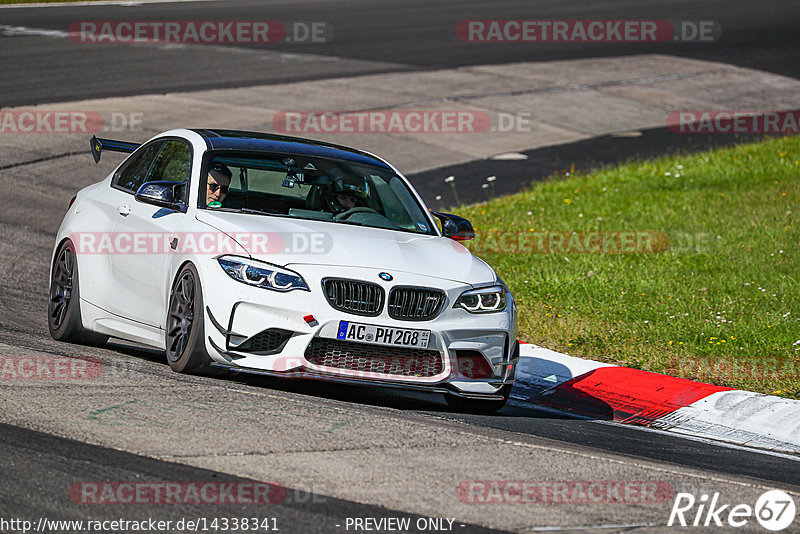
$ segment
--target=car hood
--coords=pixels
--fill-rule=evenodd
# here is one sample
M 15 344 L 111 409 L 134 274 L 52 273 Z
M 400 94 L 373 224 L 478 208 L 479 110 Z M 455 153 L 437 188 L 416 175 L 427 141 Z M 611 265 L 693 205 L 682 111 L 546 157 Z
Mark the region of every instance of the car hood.
M 223 232 L 235 240 L 254 258 L 286 267 L 298 265 L 354 266 L 411 273 L 470 284 L 487 284 L 496 281 L 496 275 L 490 266 L 470 253 L 464 246 L 448 238 L 328 222 L 290 218 L 198 210 L 197 220 Z

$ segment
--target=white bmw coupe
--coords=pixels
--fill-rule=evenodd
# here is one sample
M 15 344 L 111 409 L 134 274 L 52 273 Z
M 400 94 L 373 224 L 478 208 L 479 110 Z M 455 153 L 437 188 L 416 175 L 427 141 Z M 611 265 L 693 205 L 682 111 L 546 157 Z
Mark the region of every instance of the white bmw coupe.
M 131 153 L 106 179 L 77 192 L 56 236 L 50 276 L 49 330 L 55 340 L 101 345 L 111 336 L 164 350 L 174 371 L 211 374 L 223 370 L 440 392 L 457 409 L 488 411 L 503 407 L 512 386 L 518 355 L 516 304 L 509 290 L 493 269 L 457 242 L 475 237 L 471 224 L 461 217 L 430 211 L 406 178 L 385 160 L 362 151 L 312 140 L 243 131 L 178 129 L 159 134 L 143 144 L 92 138 L 91 149 L 96 162 L 104 150 Z

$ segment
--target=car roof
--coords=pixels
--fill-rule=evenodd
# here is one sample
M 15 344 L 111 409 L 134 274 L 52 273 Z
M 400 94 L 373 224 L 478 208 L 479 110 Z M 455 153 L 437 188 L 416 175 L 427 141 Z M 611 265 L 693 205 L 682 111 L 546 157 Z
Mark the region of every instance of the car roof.
M 210 150 L 235 150 L 258 151 L 285 154 L 315 156 L 337 159 L 366 164 L 386 169 L 393 170 L 386 162 L 366 152 L 347 147 L 309 139 L 257 132 L 234 130 L 210 129 L 194 129 L 193 131 L 203 137 Z

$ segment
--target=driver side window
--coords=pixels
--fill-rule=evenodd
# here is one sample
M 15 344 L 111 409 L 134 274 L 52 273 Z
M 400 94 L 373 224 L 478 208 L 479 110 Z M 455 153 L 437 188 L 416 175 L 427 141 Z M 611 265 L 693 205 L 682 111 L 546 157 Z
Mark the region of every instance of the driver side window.
M 163 144 L 146 181 L 154 181 L 158 180 L 178 182 L 188 182 L 191 173 L 192 153 L 191 149 L 187 143 L 177 140 L 167 140 Z
M 167 181 L 188 184 L 190 179 L 192 162 L 192 150 L 188 143 L 178 140 L 167 140 L 163 144 L 147 177 L 146 181 Z M 188 188 L 184 187 L 182 195 L 184 203 L 188 200 Z
M 131 193 L 135 193 L 141 185 L 145 182 L 152 169 L 155 158 L 164 143 L 163 141 L 156 141 L 138 149 L 121 170 L 117 174 L 112 181 L 112 187 L 119 188 Z

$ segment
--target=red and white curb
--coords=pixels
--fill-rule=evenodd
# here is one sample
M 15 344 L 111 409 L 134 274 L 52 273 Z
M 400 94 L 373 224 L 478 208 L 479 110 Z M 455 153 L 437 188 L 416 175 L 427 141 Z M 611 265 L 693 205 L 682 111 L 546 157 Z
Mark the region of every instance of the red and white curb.
M 800 453 L 800 401 L 712 385 L 645 371 L 611 365 L 573 357 L 531 344 L 523 343 L 520 348 L 520 362 L 517 369 L 517 382 L 511 396 L 512 402 L 534 403 L 589 418 L 646 426 L 681 434 L 779 452 Z

